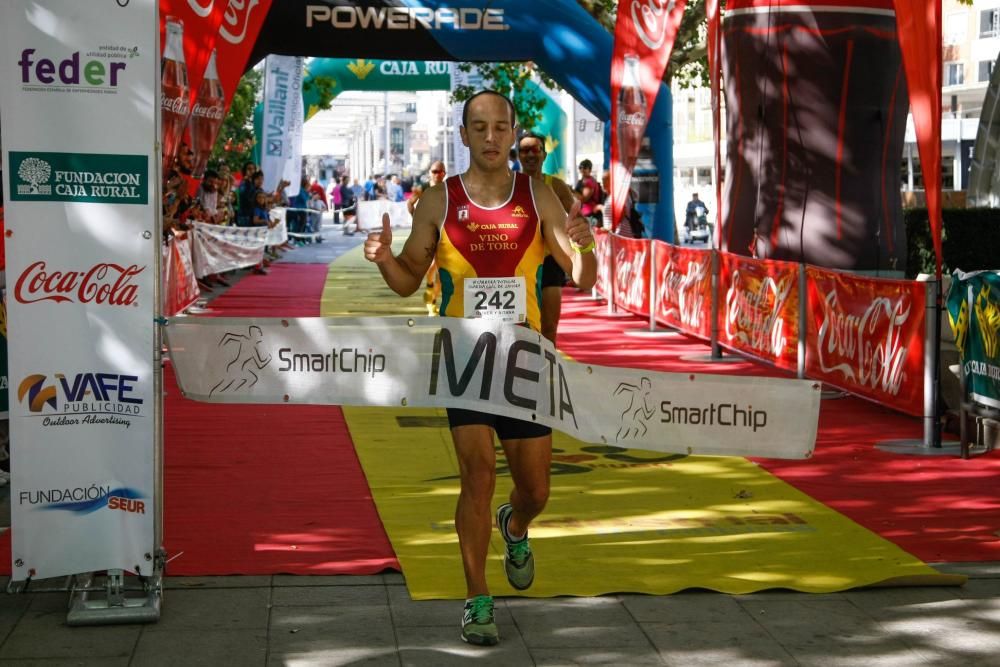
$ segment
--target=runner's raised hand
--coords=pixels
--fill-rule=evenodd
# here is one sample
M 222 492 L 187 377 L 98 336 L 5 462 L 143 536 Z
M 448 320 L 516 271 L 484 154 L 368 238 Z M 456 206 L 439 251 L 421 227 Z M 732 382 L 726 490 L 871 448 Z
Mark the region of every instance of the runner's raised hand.
M 364 255 L 367 260 L 378 264 L 384 262 L 392 257 L 391 245 L 392 237 L 389 213 L 384 213 L 382 220 L 382 230 L 369 233 L 364 245 Z
M 594 241 L 591 231 L 589 223 L 585 218 L 580 215 L 580 201 L 575 201 L 571 207 L 566 219 L 566 232 L 571 243 L 578 247 L 586 247 Z

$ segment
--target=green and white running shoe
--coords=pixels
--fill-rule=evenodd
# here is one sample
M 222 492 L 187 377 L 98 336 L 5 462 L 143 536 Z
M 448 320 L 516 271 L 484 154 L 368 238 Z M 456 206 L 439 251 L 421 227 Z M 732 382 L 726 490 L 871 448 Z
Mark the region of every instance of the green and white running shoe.
M 494 617 L 494 601 L 492 597 L 487 595 L 480 595 L 470 599 L 467 599 L 465 603 L 462 624 L 462 640 L 468 643 L 483 646 L 498 645 L 499 637 Z
M 513 541 L 508 532 L 508 526 L 513 510 L 509 503 L 505 503 L 497 509 L 496 516 L 497 525 L 504 539 L 506 546 L 504 561 L 504 567 L 506 575 L 511 586 L 518 590 L 525 590 L 532 585 L 534 577 L 534 559 L 527 534 L 519 540 Z

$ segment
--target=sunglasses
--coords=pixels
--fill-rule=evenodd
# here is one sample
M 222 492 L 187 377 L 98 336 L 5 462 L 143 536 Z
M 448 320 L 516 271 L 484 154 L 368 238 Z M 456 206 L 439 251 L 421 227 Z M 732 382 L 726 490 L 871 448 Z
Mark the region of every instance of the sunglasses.
M 439 169 L 434 169 L 436 170 L 431 170 L 431 173 L 436 174 L 441 174 L 445 173 L 445 170 Z
M 536 146 L 531 147 L 519 147 L 518 151 L 522 154 L 537 155 L 541 154 L 543 152 L 541 148 Z

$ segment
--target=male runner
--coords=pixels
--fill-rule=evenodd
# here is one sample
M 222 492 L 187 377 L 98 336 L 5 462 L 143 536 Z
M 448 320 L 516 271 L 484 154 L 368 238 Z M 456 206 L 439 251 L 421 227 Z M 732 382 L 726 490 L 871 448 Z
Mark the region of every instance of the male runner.
M 527 324 L 537 331 L 541 324 L 536 281 L 546 248 L 582 289 L 590 289 L 596 279 L 594 240 L 587 222 L 575 213 L 568 217 L 551 189 L 534 185 L 541 182 L 511 171 L 506 160 L 515 138 L 515 113 L 509 100 L 495 91 L 480 91 L 465 103 L 460 134 L 470 153 L 470 168 L 425 191 L 413 217 L 412 230 L 400 255 L 392 255 L 389 216 L 384 214 L 382 231 L 370 234 L 364 248 L 365 258 L 377 264 L 388 286 L 404 297 L 418 290 L 430 263 L 436 258 L 443 283 L 441 315 L 463 317 L 466 311 L 464 284 L 466 278 L 521 278 L 525 292 L 517 296 L 526 307 Z M 534 576 L 534 561 L 526 534 L 530 523 L 543 509 L 548 499 L 551 456 L 551 429 L 537 424 L 465 410 L 447 410 L 462 483 L 455 518 L 467 587 L 462 626 L 462 640 L 479 645 L 495 645 L 499 639 L 484 569 L 491 535 L 491 502 L 496 483 L 494 431 L 502 443 L 514 485 L 509 501 L 496 511 L 498 527 L 506 543 L 504 566 L 510 584 L 521 591 L 531 586 Z M 500 250 L 482 241 L 483 227 L 503 224 L 507 239 Z
M 536 178 L 541 178 L 547 186 L 553 190 L 563 207 L 568 213 L 577 200 L 568 185 L 560 178 L 542 173 L 542 166 L 547 156 L 544 137 L 535 133 L 529 132 L 522 135 L 518 142 L 518 152 L 523 173 Z M 552 255 L 547 254 L 544 261 L 542 277 L 541 333 L 555 345 L 558 326 L 561 313 L 561 294 L 566 282 L 566 274 Z

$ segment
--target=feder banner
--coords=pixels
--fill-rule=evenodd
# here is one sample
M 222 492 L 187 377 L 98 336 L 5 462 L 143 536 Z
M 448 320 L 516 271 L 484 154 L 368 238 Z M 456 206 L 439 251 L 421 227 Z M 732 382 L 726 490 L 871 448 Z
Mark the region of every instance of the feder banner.
M 947 298 L 947 310 L 966 375 L 970 397 L 977 402 L 1000 410 L 1000 273 L 987 271 L 967 273 L 956 271 L 952 278 L 951 286 Z M 971 292 L 971 309 L 969 306 Z
M 11 399 L 11 450 L 12 578 L 16 581 L 111 569 L 150 574 L 154 544 L 154 446 L 155 398 L 153 369 L 156 263 L 160 261 L 160 241 L 156 226 L 156 141 L 160 64 L 156 47 L 157 19 L 155 0 L 36 0 L 30 3 L 0 3 L 0 97 L 6 225 Z

